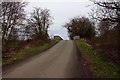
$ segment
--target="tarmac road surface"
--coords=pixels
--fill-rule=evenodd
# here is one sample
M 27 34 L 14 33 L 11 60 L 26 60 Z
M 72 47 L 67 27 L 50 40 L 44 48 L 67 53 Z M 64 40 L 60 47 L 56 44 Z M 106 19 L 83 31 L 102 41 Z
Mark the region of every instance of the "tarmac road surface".
M 29 59 L 14 66 L 9 68 L 10 69 L 4 70 L 3 71 L 3 78 L 91 78 L 92 76 L 91 72 L 83 65 L 83 60 L 79 52 L 76 47 L 74 42 L 71 40 L 63 40 L 61 41 L 54 46 L 48 50 L 37 55 L 32 57 Z

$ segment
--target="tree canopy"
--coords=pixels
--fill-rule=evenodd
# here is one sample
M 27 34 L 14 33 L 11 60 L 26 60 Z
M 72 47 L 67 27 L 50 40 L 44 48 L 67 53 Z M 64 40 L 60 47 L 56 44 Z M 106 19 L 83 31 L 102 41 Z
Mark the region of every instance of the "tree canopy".
M 84 17 L 76 17 L 72 19 L 71 20 L 63 26 L 66 28 L 67 28 L 69 35 L 69 36 L 72 40 L 74 36 L 80 36 L 78 37 L 83 38 L 90 39 L 95 36 L 95 34 L 94 23 L 89 20 L 88 18 Z

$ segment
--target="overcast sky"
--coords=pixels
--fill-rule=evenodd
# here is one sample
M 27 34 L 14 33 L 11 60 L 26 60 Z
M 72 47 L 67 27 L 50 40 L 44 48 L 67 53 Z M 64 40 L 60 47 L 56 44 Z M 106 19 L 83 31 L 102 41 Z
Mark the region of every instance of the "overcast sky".
M 40 7 L 44 9 L 45 8 L 50 9 L 50 13 L 51 15 L 54 19 L 53 18 L 53 23 L 50 27 L 48 31 L 50 36 L 53 35 L 58 35 L 62 37 L 64 39 L 68 39 L 68 35 L 67 31 L 63 26 L 68 20 L 69 22 L 69 18 L 70 19 L 77 16 L 84 16 L 89 17 L 88 13 L 91 11 L 91 7 L 89 6 L 88 8 L 88 5 L 94 4 L 88 0 L 40 0 L 42 1 L 36 0 L 31 0 L 30 2 L 29 0 L 29 4 L 26 7 L 26 12 L 29 13 L 33 10 L 33 7 Z

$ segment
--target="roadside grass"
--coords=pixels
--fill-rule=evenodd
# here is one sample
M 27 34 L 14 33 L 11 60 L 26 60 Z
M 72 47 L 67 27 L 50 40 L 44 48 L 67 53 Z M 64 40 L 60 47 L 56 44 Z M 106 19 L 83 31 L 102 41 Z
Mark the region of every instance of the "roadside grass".
M 55 41 L 53 40 L 43 45 L 38 46 L 36 47 L 32 47 L 21 50 L 17 53 L 14 53 L 12 56 L 8 57 L 2 59 L 2 65 L 5 66 L 11 64 L 12 64 L 17 61 L 21 61 L 27 58 L 28 57 L 33 56 L 42 52 L 50 48 L 55 45 L 55 44 L 59 42 L 60 41 Z
M 90 64 L 89 63 L 90 68 L 94 71 L 96 76 L 100 78 L 120 78 L 120 75 L 118 71 L 119 71 L 119 68 L 115 65 L 112 63 L 105 61 L 99 56 L 97 55 L 92 47 L 93 46 L 88 45 L 84 40 L 75 40 L 75 42 L 78 48 L 79 48 L 82 55 L 86 60 L 89 60 Z

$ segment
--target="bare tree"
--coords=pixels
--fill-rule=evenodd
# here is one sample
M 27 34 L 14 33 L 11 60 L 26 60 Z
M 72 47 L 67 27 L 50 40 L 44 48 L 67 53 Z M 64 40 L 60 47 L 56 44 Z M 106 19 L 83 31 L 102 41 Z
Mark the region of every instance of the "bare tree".
M 0 20 L 0 24 L 2 24 L 2 45 L 3 49 L 2 50 L 3 56 L 5 56 L 8 50 L 9 52 L 12 48 L 10 46 L 11 41 L 15 40 L 19 37 L 18 32 L 20 28 L 17 28 L 24 24 L 23 22 L 25 19 L 25 15 L 24 8 L 26 5 L 26 3 L 16 2 L 2 2 L 1 5 L 2 6 L 1 11 Z M 15 45 L 15 42 L 14 43 Z
M 95 42 L 97 42 L 101 45 L 102 45 L 106 46 L 109 50 L 110 51 L 114 50 L 113 51 L 111 54 L 113 56 L 110 56 L 111 55 L 107 53 L 109 52 L 103 54 L 105 55 L 109 55 L 109 59 L 111 59 L 113 62 L 113 59 L 115 63 L 116 61 L 119 65 L 120 61 L 120 53 L 119 49 L 120 45 L 120 35 L 119 37 L 120 33 L 120 0 L 102 0 L 100 3 L 100 0 L 89 0 L 91 1 L 97 6 L 95 10 L 95 7 L 93 11 L 92 9 L 92 15 L 91 13 L 92 18 L 99 21 L 99 25 L 96 27 L 99 27 L 99 30 L 101 34 L 102 35 L 98 37 L 99 40 Z M 112 49 L 107 46 L 110 46 L 114 49 Z M 105 52 L 106 52 L 106 50 L 102 50 Z M 116 58 L 115 55 L 118 55 Z M 117 52 L 114 52 L 115 51 Z
M 1 25 L 2 23 L 2 38 L 3 42 L 8 43 L 10 39 L 11 40 L 13 37 L 12 38 L 13 34 L 13 33 L 16 34 L 18 33 L 15 33 L 17 31 L 14 31 L 18 29 L 16 29 L 19 25 L 23 25 L 22 24 L 23 19 L 25 19 L 24 8 L 26 5 L 26 3 L 16 2 L 2 2 L 1 4 L 2 6 L 0 20 Z
M 34 37 L 38 37 L 41 38 L 46 36 L 47 38 L 48 36 L 48 35 L 47 31 L 49 27 L 49 26 L 52 22 L 52 17 L 51 17 L 48 9 L 34 8 L 33 12 L 31 14 L 30 18 L 28 20 L 28 26 L 31 27 L 32 31 L 33 31 L 33 35 Z
M 92 12 L 91 16 L 95 19 L 96 19 L 100 21 L 102 20 L 105 21 L 105 20 L 110 21 L 113 23 L 120 23 L 120 1 L 115 0 L 107 2 L 103 1 L 99 2 L 101 1 L 98 2 L 97 0 L 96 1 L 94 0 L 95 1 L 92 0 L 91 1 L 95 2 L 93 3 L 97 5 L 96 7 L 98 7 L 96 9 L 92 9 L 93 14 Z
M 98 26 L 99 28 L 106 29 L 101 27 L 108 27 L 109 29 L 110 30 L 115 29 L 117 31 L 118 35 L 120 34 L 120 1 L 116 0 L 110 1 L 109 2 L 105 1 L 100 1 L 102 2 L 95 0 L 89 0 L 95 3 L 94 4 L 96 5 L 96 8 L 92 9 L 92 13 L 90 15 L 93 19 L 98 20 L 98 23 L 99 21 L 101 25 L 101 22 L 107 21 L 108 24 L 109 22 L 109 26 Z M 120 41 L 120 37 L 118 36 L 118 43 Z

